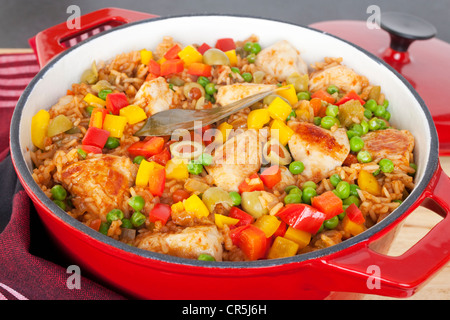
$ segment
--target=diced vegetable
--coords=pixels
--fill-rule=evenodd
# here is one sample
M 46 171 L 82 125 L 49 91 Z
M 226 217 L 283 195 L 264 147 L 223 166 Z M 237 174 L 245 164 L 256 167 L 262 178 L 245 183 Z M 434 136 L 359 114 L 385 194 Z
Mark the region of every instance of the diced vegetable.
M 188 213 L 192 214 L 198 218 L 205 217 L 207 217 L 210 213 L 207 207 L 197 195 L 193 194 L 187 199 L 183 200 L 183 204 L 185 209 Z
M 107 110 L 111 112 L 114 115 L 119 115 L 119 110 L 129 105 L 128 99 L 126 95 L 122 92 L 120 93 L 112 93 L 107 95 L 106 98 L 106 106 Z
M 184 180 L 188 178 L 189 178 L 189 173 L 187 167 L 187 159 L 173 158 L 167 162 L 166 167 L 166 179 Z
M 271 164 L 278 165 L 287 165 L 291 163 L 292 159 L 288 150 L 282 145 L 280 143 L 277 139 L 272 138 L 266 142 L 263 148 L 263 156 L 266 161 Z
M 331 96 L 331 94 L 324 90 L 319 90 L 312 94 L 311 96 L 312 100 L 313 98 L 317 98 L 323 101 L 325 101 L 332 104 L 335 103 L 335 98 Z
M 148 217 L 151 222 L 161 221 L 163 225 L 165 225 L 171 216 L 171 208 L 169 205 L 161 203 L 157 203 L 149 213 Z
M 88 145 L 97 147 L 101 149 L 105 146 L 107 140 L 110 135 L 110 132 L 106 130 L 93 127 L 90 127 L 86 132 L 86 133 L 82 141 L 83 146 L 84 145 Z
M 150 178 L 157 180 L 158 180 L 159 183 L 161 180 L 160 172 L 159 171 L 157 176 L 153 177 L 152 175 L 156 172 L 155 169 L 163 169 L 163 167 L 155 162 L 151 161 L 150 162 L 144 159 L 140 163 L 139 167 L 138 172 L 136 176 L 136 185 L 142 187 L 147 187 L 149 183 Z
M 210 213 L 214 212 L 216 205 L 221 204 L 226 208 L 231 208 L 233 205 L 231 198 L 228 192 L 219 187 L 210 187 L 203 193 L 202 200 L 208 209 Z
M 281 144 L 281 145 L 286 146 L 289 140 L 295 132 L 283 122 L 278 119 L 274 119 L 270 127 L 271 136 L 278 139 Z
M 234 245 L 239 246 L 239 239 L 242 232 L 243 231 L 249 227 L 251 226 L 248 224 L 246 225 L 244 225 L 236 227 L 231 229 L 229 234 L 232 241 Z
M 236 49 L 236 45 L 233 39 L 231 38 L 220 38 L 222 39 L 218 39 L 215 45 L 216 48 L 221 50 L 225 52 L 231 50 Z
M 244 253 L 250 260 L 256 260 L 260 259 L 264 257 L 266 252 L 267 242 L 264 232 L 258 228 L 252 225 L 247 226 L 240 234 L 238 244 L 240 248 Z
M 259 218 L 261 216 L 269 213 L 269 211 L 266 207 L 262 206 L 261 202 L 259 198 L 261 195 L 261 191 L 255 191 L 251 192 L 243 192 L 241 195 L 242 199 L 241 204 L 243 210 L 251 215 L 255 218 Z
M 117 138 L 121 138 L 123 136 L 123 132 L 127 123 L 127 118 L 122 116 L 107 114 L 104 119 L 103 125 L 103 129 L 108 131 L 110 132 L 110 136 Z
M 326 214 L 325 220 L 330 219 L 339 214 L 343 212 L 343 204 L 341 199 L 336 194 L 331 191 L 326 191 L 320 195 L 316 196 L 311 199 L 312 206 L 318 210 Z
M 177 202 L 171 205 L 171 211 L 174 213 L 180 213 L 184 211 L 184 206 L 182 201 L 178 201 L 180 202 Z M 185 200 L 184 198 L 183 200 Z
M 167 60 L 176 59 L 178 58 L 178 54 L 181 50 L 181 47 L 177 44 L 176 44 L 168 50 L 164 55 L 164 58 Z
M 197 48 L 197 51 L 201 53 L 203 56 L 204 52 L 205 52 L 210 49 L 211 49 L 211 45 L 210 47 L 207 43 L 203 43 L 202 45 Z
M 179 52 L 178 51 L 178 55 L 187 67 L 194 63 L 200 63 L 204 60 L 202 54 L 197 51 L 192 45 L 189 45 L 185 47 Z
M 166 176 L 165 172 L 165 168 L 157 163 L 152 161 L 151 163 L 153 163 L 154 167 L 151 173 L 150 172 L 150 177 L 148 183 L 148 189 L 152 194 L 154 196 L 162 196 L 162 195 L 164 191 Z
M 320 228 L 326 217 L 326 214 L 321 212 L 309 205 L 305 204 L 288 204 L 277 213 L 276 215 L 283 221 L 294 228 L 300 230 L 307 232 L 311 234 L 315 234 Z
M 272 236 L 278 228 L 281 222 L 279 219 L 274 216 L 270 215 L 264 215 L 256 219 L 256 220 L 253 225 L 257 227 L 262 230 L 267 238 Z
M 123 108 L 119 110 L 119 115 L 124 117 L 126 118 L 128 123 L 132 125 L 147 119 L 147 116 L 144 110 L 140 107 L 136 105 L 130 105 L 128 106 Z
M 293 72 L 286 80 L 287 84 L 293 84 L 296 91 L 300 93 L 301 92 L 307 92 L 308 90 L 309 78 L 308 74 L 301 75 L 297 72 Z M 308 96 L 306 100 L 309 100 L 309 93 Z
M 192 192 L 202 193 L 206 191 L 210 186 L 207 184 L 196 179 L 194 179 L 188 178 L 185 183 L 184 186 L 184 187 L 187 191 Z
M 296 104 L 298 101 L 298 99 L 295 88 L 293 84 L 289 84 L 281 87 L 279 88 L 284 90 L 282 90 L 277 91 L 277 92 L 278 95 L 284 98 L 292 105 Z
M 149 64 L 150 60 L 154 59 L 153 58 L 153 54 L 152 51 L 151 51 L 144 49 L 140 51 L 141 63 L 147 65 Z
M 381 187 L 378 182 L 375 176 L 369 172 L 364 170 L 361 170 L 358 175 L 358 180 L 357 178 L 358 186 L 359 186 L 361 190 L 366 191 L 373 195 L 377 196 L 381 195 Z
M 224 144 L 228 139 L 228 137 L 230 133 L 233 128 L 233 126 L 227 122 L 222 122 L 217 128 L 220 133 L 221 133 L 221 137 L 216 137 L 216 140 L 219 139 L 218 141 L 222 141 Z
M 160 72 L 161 76 L 165 76 L 176 73 L 182 72 L 184 69 L 184 62 L 180 59 L 173 59 L 171 60 L 167 60 L 162 63 L 161 64 L 161 68 Z
M 310 243 L 311 239 L 311 234 L 307 232 L 293 228 L 293 227 L 289 226 L 286 231 L 284 235 L 285 238 L 293 241 L 299 245 L 299 249 L 303 249 L 304 248 Z
M 290 257 L 296 255 L 297 252 L 299 248 L 299 245 L 293 241 L 290 240 L 283 237 L 277 237 L 275 238 L 274 242 L 271 247 L 268 254 L 268 259 L 274 259 Z
M 240 193 L 247 192 L 264 190 L 264 185 L 257 173 L 256 173 L 250 176 L 250 177 L 245 179 L 238 187 Z
M 346 216 L 353 222 L 357 224 L 363 224 L 365 221 L 365 219 L 361 211 L 356 205 L 357 204 L 353 203 L 349 205 L 345 211 L 346 212 Z
M 352 90 L 349 92 L 343 97 L 338 101 L 335 104 L 339 106 L 346 103 L 347 102 L 353 100 L 359 101 L 362 106 L 363 104 L 364 106 L 365 102 L 354 90 Z
M 364 117 L 364 113 L 365 109 L 364 108 L 358 100 L 350 100 L 345 103 L 340 105 L 339 109 L 339 113 L 338 117 L 340 122 L 342 126 L 348 127 L 352 125 L 353 123 L 357 123 L 353 120 L 358 119 L 359 123 L 360 122 L 362 121 Z
M 102 148 L 96 146 L 88 145 L 82 145 L 81 147 L 78 151 L 79 154 L 81 148 L 81 151 L 86 153 L 83 158 L 84 158 L 90 153 L 97 154 L 101 154 L 102 152 Z
M 41 110 L 35 114 L 32 118 L 31 125 L 31 138 L 34 145 L 40 149 L 44 149 L 45 145 L 44 144 L 50 120 L 50 115 L 48 111 L 44 110 Z
M 260 178 L 263 182 L 266 187 L 271 188 L 272 188 L 281 181 L 281 171 L 279 166 L 278 165 L 274 165 L 266 169 L 260 174 Z
M 342 229 L 353 236 L 355 236 L 361 233 L 365 230 L 365 228 L 363 224 L 357 224 L 349 219 L 349 218 L 347 215 L 343 218 L 342 223 Z
M 230 50 L 226 51 L 225 52 L 225 53 L 229 59 L 230 63 L 230 66 L 236 66 L 237 64 L 237 57 L 235 49 Z
M 232 207 L 229 214 L 229 217 L 236 219 L 240 220 L 239 221 L 236 225 L 237 226 L 248 225 L 252 223 L 254 219 L 255 218 L 251 215 L 236 207 Z
M 268 109 L 255 109 L 249 113 L 247 119 L 247 123 L 248 129 L 260 129 L 266 124 L 270 121 L 270 117 Z
M 161 67 L 159 63 L 153 60 L 150 60 L 148 64 L 148 69 L 149 73 L 154 75 L 156 76 L 160 76 L 161 72 Z
M 92 105 L 95 107 L 102 107 L 106 106 L 106 102 L 102 99 L 90 93 L 89 93 L 82 99 L 90 105 Z
M 203 53 L 203 63 L 210 65 L 230 65 L 230 61 L 228 57 L 224 52 L 220 50 L 215 48 L 212 48 Z
M 104 119 L 108 113 L 108 110 L 104 108 L 93 108 L 91 114 L 90 118 L 89 127 L 95 127 L 101 129 L 103 128 Z
M 192 75 L 200 76 L 209 77 L 211 76 L 212 66 L 199 62 L 194 62 L 189 65 L 188 70 L 187 72 Z
M 64 115 L 61 114 L 57 116 L 49 123 L 47 133 L 48 137 L 52 137 L 56 135 L 64 132 L 71 129 L 73 125 L 69 118 L 68 118 Z
M 134 157 L 139 156 L 143 156 L 147 158 L 160 153 L 163 151 L 164 145 L 164 138 L 160 137 L 151 137 L 150 139 L 136 142 L 131 145 L 128 149 L 129 154 Z
M 231 217 L 220 214 L 214 214 L 215 219 L 215 223 L 218 228 L 221 229 L 223 228 L 225 224 L 228 225 L 236 225 L 239 221 L 240 220 Z
M 150 161 L 154 161 L 163 166 L 165 166 L 170 159 L 171 159 L 171 155 L 168 149 L 166 148 L 159 153 L 155 154 L 150 157 L 149 158 Z
M 290 105 L 281 98 L 280 97 L 276 97 L 270 104 L 267 109 L 271 118 L 281 120 L 279 121 L 285 122 L 287 117 L 292 111 L 292 109 Z M 284 91 L 280 91 L 279 94 L 282 92 Z

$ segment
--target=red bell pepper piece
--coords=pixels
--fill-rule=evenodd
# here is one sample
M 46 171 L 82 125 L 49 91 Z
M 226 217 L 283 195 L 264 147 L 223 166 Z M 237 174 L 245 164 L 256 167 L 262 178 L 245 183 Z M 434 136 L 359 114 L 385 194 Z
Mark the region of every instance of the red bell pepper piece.
M 365 222 L 365 219 L 360 209 L 353 203 L 345 210 L 346 214 L 351 221 L 357 224 L 361 224 Z
M 242 182 L 238 187 L 240 193 L 244 192 L 259 191 L 263 191 L 264 189 L 264 185 L 262 181 L 259 177 L 257 173 L 255 173 L 248 178 L 249 182 L 246 181 L 247 179 Z
M 164 225 L 166 224 L 168 220 L 171 216 L 171 209 L 169 205 L 160 203 L 157 203 L 149 213 L 148 217 L 151 222 L 161 221 Z
M 87 153 L 101 154 L 103 149 L 96 146 L 87 145 L 83 145 L 82 144 L 81 149 Z
M 250 225 L 240 233 L 238 244 L 239 247 L 250 260 L 256 260 L 260 259 L 264 257 L 266 253 L 267 243 L 267 239 L 264 232 L 260 229 L 252 225 Z
M 152 194 L 154 196 L 160 196 L 163 194 L 165 185 L 166 176 L 165 172 L 165 168 L 155 168 L 153 171 L 148 183 L 148 189 Z
M 311 201 L 311 205 L 318 210 L 326 214 L 326 220 L 330 219 L 339 214 L 343 212 L 343 203 L 341 199 L 337 195 L 331 191 L 327 191 L 318 196 L 313 197 Z
M 271 188 L 272 188 L 281 181 L 281 171 L 278 165 L 274 165 L 266 169 L 260 174 L 260 178 L 263 182 L 266 187 Z
M 326 214 L 306 204 L 288 204 L 276 214 L 283 221 L 292 227 L 296 229 L 304 231 L 313 234 L 317 233 L 326 218 Z
M 178 54 L 181 50 L 180 46 L 177 44 L 176 44 L 168 50 L 164 55 L 164 58 L 168 60 L 176 59 L 180 58 L 178 56 Z
M 165 148 L 163 151 L 150 157 L 148 160 L 151 161 L 153 161 L 163 166 L 165 166 L 167 163 L 171 158 L 171 154 L 169 150 Z
M 204 53 L 205 52 L 210 49 L 211 49 L 211 45 L 210 47 L 207 43 L 203 43 L 202 45 L 197 48 L 197 51 L 203 55 Z
M 208 77 L 212 76 L 211 75 L 212 66 L 210 65 L 205 64 L 203 63 L 195 62 L 191 64 L 190 64 L 187 72 L 192 75 Z
M 365 101 L 353 90 L 352 90 L 349 92 L 343 97 L 338 101 L 334 104 L 339 106 L 351 100 L 358 100 L 363 106 L 365 103 Z
M 285 235 L 287 228 L 287 224 L 284 222 L 282 220 L 279 226 L 272 236 L 273 240 L 274 239 L 278 236 L 283 237 Z
M 329 93 L 324 90 L 317 90 L 311 97 L 311 99 L 316 98 L 333 104 L 335 102 L 335 98 L 330 95 Z
M 150 73 L 156 76 L 160 76 L 161 70 L 160 64 L 157 62 L 153 60 L 150 60 L 148 64 L 148 69 L 149 73 Z
M 111 93 L 106 96 L 106 109 L 112 113 L 114 115 L 119 115 L 119 113 L 120 109 L 125 107 L 129 105 L 128 99 L 126 95 L 122 92 L 120 93 Z
M 221 38 L 223 39 L 218 39 L 215 46 L 216 48 L 221 50 L 225 52 L 231 50 L 236 49 L 236 45 L 233 39 L 231 38 Z
M 145 140 L 136 142 L 131 145 L 128 149 L 129 154 L 134 157 L 139 156 L 143 156 L 147 158 L 160 153 L 163 151 L 164 145 L 164 138 L 160 137 L 152 137 L 148 140 Z
M 103 149 L 104 145 L 105 145 L 107 140 L 110 135 L 109 131 L 101 129 L 94 127 L 90 127 L 86 132 L 86 133 L 82 141 L 82 145 L 85 145 L 97 147 L 101 149 Z
M 238 227 L 232 226 L 230 226 L 230 231 L 229 235 L 234 245 L 238 246 L 239 244 L 239 239 L 242 231 L 250 227 L 249 223 L 248 225 L 243 225 Z
M 229 217 L 234 218 L 239 220 L 239 222 L 234 226 L 237 227 L 245 225 L 250 225 L 254 220 L 253 216 L 236 207 L 232 207 L 229 214 Z
M 184 62 L 180 59 L 171 59 L 173 60 L 168 60 L 164 61 L 161 65 L 161 76 L 165 76 L 170 74 L 182 72 L 184 69 Z

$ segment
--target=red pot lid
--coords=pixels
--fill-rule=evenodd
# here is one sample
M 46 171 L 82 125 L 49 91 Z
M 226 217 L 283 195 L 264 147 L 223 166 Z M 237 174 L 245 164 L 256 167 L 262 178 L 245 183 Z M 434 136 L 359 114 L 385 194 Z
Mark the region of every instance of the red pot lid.
M 440 147 L 439 146 L 440 155 L 450 155 L 450 78 L 448 74 L 450 63 L 450 44 L 435 38 L 436 30 L 433 25 L 417 17 L 408 14 L 391 12 L 392 13 L 382 13 L 380 24 L 381 28 L 369 28 L 365 21 L 356 21 L 346 20 L 328 21 L 311 24 L 310 27 L 318 29 L 339 37 L 355 44 L 378 56 L 388 63 L 408 80 L 425 102 L 431 113 L 438 131 Z

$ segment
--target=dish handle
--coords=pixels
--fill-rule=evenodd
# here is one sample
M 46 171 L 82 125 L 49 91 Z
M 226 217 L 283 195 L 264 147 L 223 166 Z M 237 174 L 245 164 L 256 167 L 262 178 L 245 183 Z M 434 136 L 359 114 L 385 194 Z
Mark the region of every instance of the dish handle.
M 105 8 L 81 16 L 73 21 L 67 21 L 49 28 L 40 32 L 28 41 L 36 55 L 41 68 L 47 64 L 50 60 L 60 53 L 77 43 L 96 33 L 124 24 L 136 21 L 158 17 L 157 15 L 118 8 Z
M 331 280 L 327 285 L 335 291 L 348 292 L 354 292 L 402 298 L 411 296 L 434 274 L 450 260 L 450 179 L 444 172 L 439 164 L 437 169 L 430 183 L 421 196 L 410 209 L 406 212 L 405 216 L 409 215 L 417 206 L 421 205 L 441 215 L 443 219 L 437 224 L 420 240 L 400 256 L 388 256 L 374 251 L 370 246 L 374 239 L 359 243 L 345 250 L 320 260 L 318 267 L 324 272 L 329 273 Z

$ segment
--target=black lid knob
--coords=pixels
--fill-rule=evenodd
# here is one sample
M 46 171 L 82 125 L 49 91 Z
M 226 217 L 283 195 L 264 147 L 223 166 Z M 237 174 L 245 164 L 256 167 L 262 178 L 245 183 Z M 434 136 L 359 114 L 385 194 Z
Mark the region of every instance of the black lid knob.
M 390 47 L 394 50 L 401 52 L 405 52 L 413 41 L 418 40 L 424 40 L 432 38 L 436 35 L 437 31 L 435 27 L 430 23 L 416 16 L 400 12 L 387 12 L 381 14 L 380 23 L 380 27 L 390 33 L 391 41 Z

